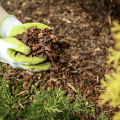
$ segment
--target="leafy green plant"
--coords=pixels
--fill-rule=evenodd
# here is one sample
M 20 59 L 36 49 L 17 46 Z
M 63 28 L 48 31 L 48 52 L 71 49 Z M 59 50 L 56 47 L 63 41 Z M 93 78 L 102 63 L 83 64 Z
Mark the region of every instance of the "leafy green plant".
M 73 104 L 70 104 L 69 102 L 70 98 L 69 97 L 65 97 L 65 92 L 60 89 L 55 88 L 54 90 L 52 89 L 48 90 L 50 91 L 48 92 L 43 89 L 42 88 L 39 92 L 37 91 L 36 90 L 36 95 L 34 97 L 34 101 L 30 106 L 28 109 L 27 116 L 28 120 L 50 120 L 67 120 L 67 119 L 69 120 L 74 118 L 74 119 L 80 114 L 84 114 L 88 112 L 88 110 L 93 106 L 91 105 L 85 105 L 84 100 L 80 95 L 77 95 L 76 100 L 77 101 Z
M 114 24 L 114 27 L 111 28 L 112 33 L 113 32 L 118 32 L 112 36 L 116 39 L 115 47 L 114 45 L 115 49 L 109 48 L 111 49 L 108 49 L 110 53 L 111 51 L 111 55 L 108 56 L 108 59 L 107 64 L 110 65 L 113 61 L 114 67 L 116 70 L 117 71 L 110 74 L 112 75 L 106 74 L 105 75 L 106 81 L 103 80 L 101 81 L 103 89 L 104 88 L 106 88 L 106 93 L 101 95 L 100 98 L 102 99 L 101 104 L 106 104 L 104 103 L 109 102 L 110 106 L 115 107 L 113 108 L 117 107 L 120 108 L 120 67 L 119 63 L 120 55 L 120 48 L 119 50 L 120 46 L 120 25 L 116 22 L 112 23 Z M 119 120 L 120 118 L 120 112 L 118 112 L 113 118 L 113 120 Z
M 7 90 L 5 79 L 5 77 L 0 77 L 0 120 L 18 120 L 18 119 L 21 115 L 21 113 L 16 109 L 15 108 L 16 103 L 16 99 L 12 96 L 11 95 Z M 14 98 L 15 100 L 13 100 Z
M 86 114 L 90 113 L 90 110 L 93 105 L 92 106 L 89 102 L 86 106 L 85 103 L 85 98 L 83 98 L 79 95 L 79 91 L 78 90 L 78 94 L 76 97 L 76 102 L 74 103 L 70 103 L 70 97 L 66 97 L 65 94 L 66 93 L 59 88 L 57 88 L 53 89 L 53 88 L 48 91 L 46 91 L 43 89 L 41 87 L 39 92 L 36 88 L 35 90 L 33 89 L 35 92 L 34 98 L 33 102 L 31 102 L 30 106 L 24 106 L 24 108 L 20 107 L 19 108 L 17 107 L 19 103 L 23 102 L 21 97 L 15 97 L 15 95 L 11 93 L 11 91 L 6 86 L 6 84 L 5 77 L 0 77 L 0 120 L 34 120 L 45 120 L 52 119 L 50 120 L 56 119 L 57 120 L 76 119 L 76 120 L 80 118 L 79 114 Z M 27 100 L 27 97 L 31 97 L 30 96 L 26 96 L 26 98 Z
M 94 109 L 92 109 L 91 111 L 95 116 L 96 113 Z
M 0 4 L 4 3 L 4 2 L 8 0 L 0 0 Z

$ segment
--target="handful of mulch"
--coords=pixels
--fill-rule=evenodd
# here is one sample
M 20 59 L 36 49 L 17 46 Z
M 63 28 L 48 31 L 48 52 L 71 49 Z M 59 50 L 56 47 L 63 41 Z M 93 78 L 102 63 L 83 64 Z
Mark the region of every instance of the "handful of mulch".
M 47 55 L 48 59 L 53 62 L 52 63 L 53 67 L 54 65 L 54 63 L 59 61 L 60 57 L 60 53 L 61 53 L 65 50 L 63 49 L 69 48 L 70 44 L 66 42 L 62 42 L 60 41 L 63 36 L 58 34 L 54 33 L 52 29 L 45 28 L 44 30 L 39 29 L 37 28 L 38 29 L 33 29 L 33 27 L 32 27 L 27 30 L 24 28 L 25 33 L 24 31 L 22 34 L 18 34 L 15 36 L 13 36 L 31 48 L 31 54 L 27 56 L 30 57 L 31 57 L 35 56 L 41 58 L 44 56 L 42 55 Z

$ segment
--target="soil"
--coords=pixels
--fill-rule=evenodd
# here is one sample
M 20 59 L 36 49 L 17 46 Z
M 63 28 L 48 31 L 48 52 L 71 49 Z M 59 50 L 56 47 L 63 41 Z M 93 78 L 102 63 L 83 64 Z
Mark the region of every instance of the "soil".
M 109 66 L 106 63 L 107 57 L 109 53 L 108 53 L 107 49 L 114 46 L 115 41 L 114 40 L 111 33 L 110 34 L 111 21 L 115 20 L 119 21 L 119 18 L 111 17 L 107 14 L 101 14 L 95 18 L 88 12 L 83 8 L 79 0 L 59 0 L 61 1 L 53 0 L 21 0 L 17 1 L 11 0 L 2 5 L 10 15 L 11 14 L 15 15 L 22 23 L 39 22 L 47 25 L 51 27 L 55 32 L 55 33 L 64 35 L 64 41 L 70 43 L 70 48 L 65 50 L 61 55 L 60 63 L 61 63 L 58 70 L 51 69 L 48 71 L 41 73 L 33 73 L 28 71 L 22 70 L 12 68 L 10 65 L 4 64 L 9 70 L 10 75 L 6 73 L 6 79 L 9 79 L 11 75 L 17 80 L 22 80 L 23 88 L 24 93 L 28 94 L 32 87 L 28 87 L 27 84 L 30 83 L 37 87 L 41 86 L 47 90 L 53 86 L 56 87 L 61 87 L 63 91 L 65 89 L 67 97 L 69 95 L 71 96 L 71 100 L 75 100 L 76 93 L 78 95 L 77 89 L 79 89 L 81 95 L 86 97 L 86 104 L 91 101 L 91 104 L 95 104 L 94 105 L 93 109 L 95 109 L 96 113 L 95 115 L 91 113 L 90 116 L 86 115 L 80 115 L 81 120 L 88 120 L 86 119 L 94 120 L 98 117 L 99 119 L 107 113 L 109 113 L 109 119 L 113 118 L 112 117 L 118 109 L 114 109 L 110 107 L 107 103 L 101 107 L 100 102 L 99 95 L 105 92 L 105 90 L 101 88 L 101 82 L 100 84 L 101 79 L 105 80 L 104 74 L 113 72 L 113 65 Z M 101 111 L 102 108 L 102 113 Z

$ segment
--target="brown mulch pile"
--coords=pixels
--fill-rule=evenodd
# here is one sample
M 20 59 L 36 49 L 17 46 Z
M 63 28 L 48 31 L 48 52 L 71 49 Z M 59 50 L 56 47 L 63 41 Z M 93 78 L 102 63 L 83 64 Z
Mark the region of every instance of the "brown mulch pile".
M 104 81 L 104 74 L 109 72 L 110 74 L 113 70 L 113 66 L 108 67 L 106 64 L 108 54 L 107 49 L 114 46 L 114 40 L 110 32 L 110 22 L 107 15 L 100 16 L 99 19 L 92 18 L 90 14 L 85 11 L 80 4 L 80 2 L 76 0 L 63 0 L 59 1 L 55 0 L 20 0 L 15 2 L 12 0 L 7 2 L 7 5 L 3 3 L 3 7 L 4 7 L 8 13 L 13 14 L 23 23 L 32 22 L 39 22 L 47 25 L 51 27 L 55 32 L 55 33 L 64 35 L 64 40 L 70 44 L 70 48 L 65 50 L 60 56 L 60 65 L 58 70 L 51 70 L 41 73 L 33 73 L 28 71 L 20 70 L 16 70 L 9 66 L 5 64 L 10 69 L 8 70 L 10 74 L 6 74 L 6 79 L 10 79 L 10 75 L 16 79 L 22 81 L 23 86 L 23 90 L 25 94 L 29 94 L 29 91 L 33 88 L 27 86 L 29 82 L 36 87 L 41 86 L 47 90 L 53 85 L 55 87 L 62 87 L 62 89 L 66 91 L 66 95 L 70 95 L 72 100 L 75 100 L 75 96 L 77 93 L 77 89 L 79 89 L 81 95 L 86 97 L 86 104 L 91 101 L 92 104 L 96 105 L 92 108 L 96 110 L 96 115 L 91 114 L 89 117 L 87 115 L 79 116 L 83 119 L 96 119 L 97 115 L 100 119 L 101 115 L 101 108 L 102 110 L 102 115 L 108 112 L 110 114 L 109 118 L 111 119 L 114 114 L 117 110 L 110 108 L 108 104 L 101 106 L 100 103 L 99 95 L 105 91 L 101 87 L 100 80 L 103 79 Z M 110 19 L 113 20 L 113 18 Z
M 52 29 L 50 29 L 46 28 L 42 30 L 37 28 L 36 29 L 32 29 L 34 28 L 32 27 L 27 30 L 24 27 L 24 32 L 22 34 L 18 34 L 15 36 L 13 36 L 25 44 L 31 49 L 31 53 L 28 55 L 26 56 L 31 57 L 35 57 L 33 56 L 37 57 L 42 58 L 45 54 L 51 62 L 52 64 L 52 66 L 56 67 L 57 70 L 57 65 L 54 64 L 59 61 L 60 57 L 60 52 L 61 54 L 64 50 L 65 49 L 69 48 L 69 43 L 61 41 L 61 38 L 63 38 L 63 36 L 58 34 L 55 34 Z

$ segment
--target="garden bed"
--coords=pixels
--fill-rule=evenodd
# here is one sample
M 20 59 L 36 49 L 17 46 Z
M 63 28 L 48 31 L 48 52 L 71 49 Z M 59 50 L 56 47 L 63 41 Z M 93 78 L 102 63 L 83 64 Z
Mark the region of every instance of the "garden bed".
M 6 81 L 12 78 L 12 80 L 8 81 L 7 84 L 10 87 L 17 86 L 21 85 L 20 91 L 15 93 L 19 95 L 25 94 L 26 95 L 30 94 L 31 98 L 30 96 L 26 101 L 24 98 L 24 105 L 28 104 L 32 99 L 32 94 L 31 92 L 33 84 L 36 88 L 43 87 L 48 91 L 52 86 L 57 88 L 61 87 L 62 89 L 66 91 L 66 96 L 71 96 L 71 101 L 74 102 L 78 93 L 78 88 L 81 95 L 86 97 L 86 104 L 90 102 L 94 105 L 92 109 L 95 109 L 95 114 L 90 114 L 89 116 L 85 115 L 81 115 L 80 118 L 84 120 L 88 118 L 92 120 L 98 117 L 105 116 L 109 112 L 109 118 L 111 118 L 117 110 L 110 108 L 108 104 L 101 106 L 100 103 L 99 95 L 105 92 L 105 90 L 101 88 L 100 80 L 103 79 L 104 81 L 104 74 L 109 72 L 109 73 L 113 70 L 113 66 L 108 67 L 106 63 L 107 58 L 108 54 L 107 50 L 109 47 L 113 47 L 114 43 L 114 39 L 110 33 L 110 27 L 108 19 L 106 15 L 101 16 L 99 19 L 93 19 L 90 14 L 86 13 L 86 12 L 82 7 L 78 1 L 66 0 L 66 1 L 44 0 L 39 1 L 39 0 L 33 1 L 31 2 L 26 0 L 22 0 L 14 2 L 14 0 L 12 0 L 3 5 L 7 12 L 16 16 L 20 21 L 24 23 L 33 22 L 39 22 L 45 24 L 49 26 L 58 34 L 64 35 L 63 40 L 70 44 L 70 48 L 65 50 L 60 56 L 60 63 L 57 70 L 53 69 L 42 73 L 35 73 L 27 71 L 12 68 L 10 65 L 4 64 L 10 70 L 4 70 L 5 72 Z M 16 92 L 17 87 L 13 88 Z M 19 80 L 22 83 L 18 83 Z

